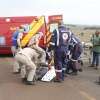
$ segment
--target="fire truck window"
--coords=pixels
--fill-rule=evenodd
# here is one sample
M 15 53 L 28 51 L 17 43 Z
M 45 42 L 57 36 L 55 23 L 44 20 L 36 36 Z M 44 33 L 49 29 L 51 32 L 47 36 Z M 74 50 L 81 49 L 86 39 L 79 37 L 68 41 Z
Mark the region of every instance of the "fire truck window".
M 4 36 L 0 36 L 0 45 L 5 45 L 5 37 Z
M 52 23 L 54 24 L 50 24 L 50 32 L 52 33 L 54 30 L 55 29 L 59 28 L 58 27 L 58 23 Z
M 6 18 L 5 20 L 6 22 L 10 22 L 10 18 Z

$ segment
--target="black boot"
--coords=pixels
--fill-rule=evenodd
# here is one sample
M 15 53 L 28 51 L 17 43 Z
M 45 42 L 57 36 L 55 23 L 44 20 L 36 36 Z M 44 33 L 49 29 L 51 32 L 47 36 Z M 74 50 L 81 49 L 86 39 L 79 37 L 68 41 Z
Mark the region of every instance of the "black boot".
M 34 85 L 36 84 L 32 81 L 26 81 L 26 85 Z
M 73 75 L 78 75 L 78 72 L 76 71 L 74 71 L 70 74 Z

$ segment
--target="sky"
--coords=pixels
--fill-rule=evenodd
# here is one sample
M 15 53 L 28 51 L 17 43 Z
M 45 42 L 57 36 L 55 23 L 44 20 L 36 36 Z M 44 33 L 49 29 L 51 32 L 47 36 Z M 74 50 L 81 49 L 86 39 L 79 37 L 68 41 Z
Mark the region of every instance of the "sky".
M 64 23 L 69 24 L 75 24 L 92 25 L 100 25 L 100 11 L 99 13 L 100 7 L 100 0 L 0 0 L 0 17 L 4 17 L 17 16 L 38 16 L 45 15 L 46 17 L 50 15 L 57 15 L 61 14 L 63 15 Z

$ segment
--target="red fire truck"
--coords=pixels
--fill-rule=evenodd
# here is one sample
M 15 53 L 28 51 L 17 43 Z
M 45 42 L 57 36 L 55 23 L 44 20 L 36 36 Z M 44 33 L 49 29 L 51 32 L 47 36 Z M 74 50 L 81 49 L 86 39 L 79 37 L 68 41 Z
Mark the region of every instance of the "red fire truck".
M 32 20 L 38 20 L 38 17 L 36 16 L 24 16 L 22 17 L 0 17 L 0 54 L 11 54 L 12 38 L 11 40 L 12 36 L 12 35 L 16 27 L 19 27 L 21 25 L 30 24 L 34 21 Z M 46 22 L 44 20 L 44 23 L 41 28 L 38 29 L 38 31 L 40 31 L 48 35 L 46 35 L 47 40 L 46 38 L 47 41 L 46 42 L 48 43 L 50 39 L 51 36 L 49 34 L 50 29 L 52 30 L 55 25 L 53 25 L 60 22 L 58 21 L 62 21 L 62 15 L 51 15 L 53 16 L 49 16 L 48 19 L 49 23 L 48 21 L 49 26 L 50 26 L 52 27 L 48 30 Z M 41 39 L 40 43 L 42 47 L 45 45 L 44 43 L 43 45 L 44 41 L 45 40 Z M 42 21 L 41 23 L 41 18 L 39 23 L 38 21 L 37 23 L 37 27 L 39 27 L 38 23 L 39 24 L 40 23 L 41 25 Z

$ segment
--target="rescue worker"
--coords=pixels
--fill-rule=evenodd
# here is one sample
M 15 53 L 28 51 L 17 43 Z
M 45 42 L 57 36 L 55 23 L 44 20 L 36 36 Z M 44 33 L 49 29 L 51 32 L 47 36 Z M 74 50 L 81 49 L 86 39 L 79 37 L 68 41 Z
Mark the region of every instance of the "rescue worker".
M 20 49 L 20 51 L 16 53 L 15 58 L 16 60 L 19 64 L 21 68 L 22 70 L 23 68 L 23 74 L 21 71 L 21 77 L 23 82 L 25 82 L 25 84 L 29 85 L 33 85 L 35 81 L 34 79 L 36 68 L 37 67 L 35 61 L 38 61 L 38 58 L 39 54 L 37 53 L 36 52 L 32 47 L 26 47 L 22 49 Z M 29 71 L 25 72 L 25 70 L 26 69 Z
M 41 65 L 45 65 L 43 66 L 47 65 L 46 62 L 46 51 L 45 53 L 44 49 L 42 49 L 39 45 L 39 41 L 43 35 L 43 33 L 41 32 L 39 32 L 37 33 L 33 36 L 28 44 L 28 46 L 31 46 L 31 44 L 33 49 L 34 47 L 34 49 L 40 56 L 39 55 L 40 59 L 39 58 L 40 62 L 39 60 L 40 64 Z
M 70 33 L 69 29 L 65 28 L 67 27 L 63 25 L 59 25 L 58 28 L 59 29 L 56 29 L 53 31 L 51 40 L 50 44 L 51 46 L 50 47 L 54 49 L 54 64 L 56 72 L 56 77 L 54 81 L 57 82 L 62 82 L 64 79 L 64 74 L 63 65 L 64 59 L 65 59 L 68 52 L 68 44 L 70 39 L 71 31 Z
M 79 63 L 81 53 L 82 55 L 83 48 L 82 44 L 78 38 L 73 34 L 72 33 L 71 39 L 69 44 L 69 48 L 71 55 L 71 60 L 69 68 L 70 67 L 71 67 L 73 72 L 72 71 L 72 75 L 77 75 L 77 71 L 82 71 L 82 68 L 81 70 Z
M 13 56 L 14 56 L 17 50 L 18 46 L 17 41 L 17 37 L 19 33 L 19 27 L 17 27 L 12 36 L 12 47 L 11 48 Z
M 18 26 L 16 30 L 13 34 L 12 39 L 12 49 L 11 47 L 13 55 L 14 57 L 16 53 L 21 47 L 21 43 L 20 42 L 23 36 L 23 33 L 24 29 L 21 25 L 19 28 Z M 18 64 L 15 60 L 14 62 L 13 69 L 13 73 L 17 74 L 17 72 L 18 74 L 20 69 Z

